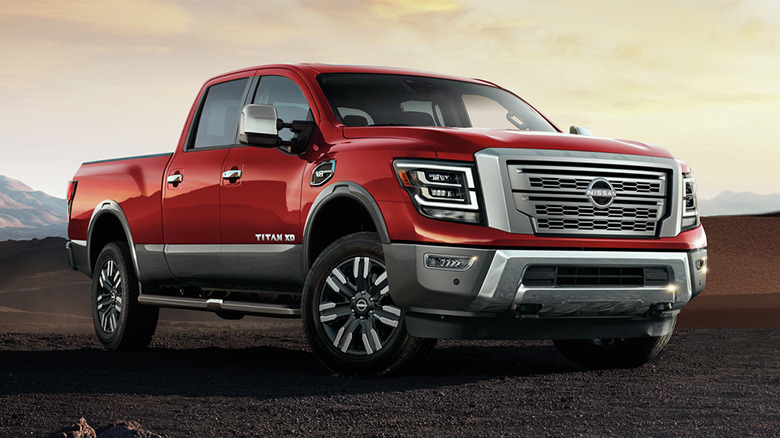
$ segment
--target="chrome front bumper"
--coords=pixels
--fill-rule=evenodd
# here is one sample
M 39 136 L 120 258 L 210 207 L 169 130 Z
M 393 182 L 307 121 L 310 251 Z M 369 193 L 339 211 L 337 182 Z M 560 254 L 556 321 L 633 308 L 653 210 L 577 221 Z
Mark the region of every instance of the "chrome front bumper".
M 526 305 L 542 305 L 536 314 L 542 316 L 557 316 L 640 315 L 646 313 L 655 304 L 671 303 L 671 308 L 679 309 L 689 302 L 693 295 L 688 254 L 676 252 L 650 253 L 646 252 L 560 251 L 528 251 L 500 250 L 495 253 L 485 279 L 476 298 L 463 310 L 477 312 L 500 312 Z M 639 287 L 610 286 L 568 287 L 557 286 L 541 287 L 525 286 L 521 280 L 527 268 L 532 265 L 562 265 L 582 267 L 646 267 L 650 266 L 667 268 L 670 273 L 670 282 L 663 286 Z
M 537 320 L 537 326 L 570 329 L 558 334 L 558 338 L 585 336 L 584 327 L 600 325 L 606 328 L 605 319 L 644 320 L 649 322 L 671 318 L 704 288 L 706 280 L 706 249 L 683 252 L 568 250 L 497 250 L 405 244 L 384 245 L 391 295 L 396 303 L 408 310 L 410 326 L 414 327 L 414 318 L 423 316 L 432 322 L 448 320 L 450 325 L 457 325 L 453 321 L 469 321 L 470 326 L 481 319 L 506 319 L 530 321 Z M 666 269 L 669 282 L 661 285 L 647 286 L 529 286 L 522 283 L 525 272 L 530 266 L 565 266 L 570 267 L 653 267 Z M 473 265 L 466 271 L 435 269 L 424 266 L 427 254 L 472 258 Z M 672 328 L 666 321 L 663 327 L 629 332 L 655 336 Z M 439 331 L 435 337 L 469 337 L 465 331 L 457 329 L 457 335 L 445 336 Z M 624 327 L 603 334 L 620 334 Z M 506 326 L 497 335 L 506 337 Z M 531 338 L 545 338 L 541 333 Z M 495 337 L 487 334 L 478 337 Z

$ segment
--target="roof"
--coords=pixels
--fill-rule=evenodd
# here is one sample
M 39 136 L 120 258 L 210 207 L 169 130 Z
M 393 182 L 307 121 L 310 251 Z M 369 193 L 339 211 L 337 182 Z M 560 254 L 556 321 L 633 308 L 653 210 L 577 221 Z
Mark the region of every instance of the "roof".
M 479 83 L 483 84 L 494 85 L 490 82 L 478 79 L 462 77 L 422 71 L 421 70 L 376 66 L 352 65 L 331 64 L 319 63 L 298 63 L 296 64 L 273 64 L 250 67 L 223 74 L 216 77 L 229 75 L 235 73 L 270 68 L 279 68 L 295 71 L 304 76 L 315 76 L 319 74 L 336 73 L 356 73 L 389 74 L 419 76 Z

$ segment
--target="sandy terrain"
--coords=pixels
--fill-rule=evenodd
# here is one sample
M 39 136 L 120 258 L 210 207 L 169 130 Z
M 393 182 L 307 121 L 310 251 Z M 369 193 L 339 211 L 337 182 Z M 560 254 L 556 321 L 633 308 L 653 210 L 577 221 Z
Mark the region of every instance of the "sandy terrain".
M 681 312 L 675 337 L 657 359 L 640 369 L 590 372 L 573 367 L 547 342 L 441 342 L 428 360 L 412 375 L 390 380 L 350 379 L 330 376 L 307 349 L 299 321 L 250 318 L 229 323 L 207 313 L 165 310 L 151 349 L 130 353 L 102 352 L 93 334 L 89 312 L 89 279 L 66 268 L 62 239 L 0 243 L 0 436 L 44 436 L 84 417 L 95 428 L 120 420 L 137 420 L 147 429 L 165 436 L 331 436 L 335 435 L 410 436 L 582 435 L 587 436 L 777 436 L 780 430 L 780 296 L 780 217 L 726 217 L 703 219 L 708 232 L 710 273 L 706 291 Z

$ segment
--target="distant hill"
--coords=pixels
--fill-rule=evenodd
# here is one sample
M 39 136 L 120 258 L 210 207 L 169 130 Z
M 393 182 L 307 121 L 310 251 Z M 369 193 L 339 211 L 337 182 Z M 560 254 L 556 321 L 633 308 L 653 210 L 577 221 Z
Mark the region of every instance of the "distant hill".
M 57 198 L 40 191 L 36 191 L 20 181 L 0 175 L 0 241 L 11 240 L 19 240 L 40 239 L 48 237 L 66 237 L 67 231 L 67 205 L 65 199 Z
M 699 207 L 701 216 L 723 216 L 746 215 L 761 215 L 780 211 L 780 193 L 768 194 L 758 194 L 750 192 L 738 192 L 725 191 L 711 199 L 699 199 Z

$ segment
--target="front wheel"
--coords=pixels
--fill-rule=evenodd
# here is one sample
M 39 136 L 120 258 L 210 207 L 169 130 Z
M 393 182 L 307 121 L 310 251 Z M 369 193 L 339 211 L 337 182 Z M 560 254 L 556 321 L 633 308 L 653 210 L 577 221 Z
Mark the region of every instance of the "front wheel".
M 388 375 L 406 371 L 420 363 L 435 345 L 436 340 L 411 337 L 406 332 L 403 309 L 395 305 L 390 295 L 382 247 L 376 234 L 363 232 L 349 235 L 334 242 L 317 258 L 308 275 L 304 289 L 302 308 L 304 329 L 310 346 L 319 360 L 334 372 L 352 375 Z
M 592 369 L 627 368 L 636 368 L 648 362 L 661 352 L 672 336 L 672 331 L 666 335 L 658 337 L 635 338 L 599 339 L 571 340 L 554 340 L 554 344 L 565 357 L 581 367 Z
M 106 245 L 99 254 L 95 267 L 92 290 L 92 313 L 94 326 L 98 339 L 105 348 L 111 350 L 125 350 L 143 348 L 149 344 L 156 329 L 159 311 L 157 307 L 141 305 L 138 301 L 139 286 L 128 247 L 124 242 L 114 242 Z

